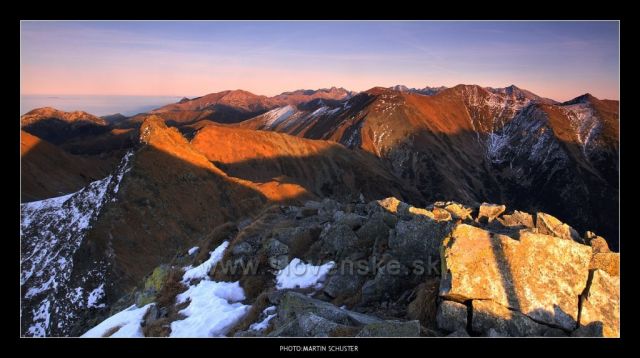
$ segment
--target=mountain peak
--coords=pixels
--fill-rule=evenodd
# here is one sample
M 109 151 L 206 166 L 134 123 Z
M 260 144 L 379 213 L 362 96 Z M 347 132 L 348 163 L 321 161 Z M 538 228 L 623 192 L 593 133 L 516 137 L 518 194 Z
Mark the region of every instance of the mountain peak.
M 592 103 L 596 101 L 599 101 L 599 99 L 589 93 L 585 93 L 585 94 L 579 96 L 566 102 L 563 103 L 568 105 L 582 103 Z
M 157 115 L 148 115 L 144 120 L 140 128 L 140 139 L 139 137 L 141 143 L 148 144 L 152 142 L 154 138 L 168 129 L 169 129 L 162 118 Z

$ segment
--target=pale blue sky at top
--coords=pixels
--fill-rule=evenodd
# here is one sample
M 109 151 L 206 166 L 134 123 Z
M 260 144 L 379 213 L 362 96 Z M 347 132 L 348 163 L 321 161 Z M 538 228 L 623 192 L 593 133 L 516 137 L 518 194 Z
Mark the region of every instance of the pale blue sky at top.
M 588 92 L 600 98 L 619 99 L 619 22 L 496 22 L 406 21 L 327 21 L 165 22 L 155 21 L 133 22 L 112 21 L 26 22 L 21 23 L 21 93 L 27 94 L 148 95 L 195 96 L 228 89 L 244 89 L 258 94 L 273 95 L 289 90 L 321 88 L 335 86 L 360 91 L 376 86 L 406 85 L 410 87 L 451 86 L 461 83 L 497 87 L 513 84 L 550 98 L 566 100 Z

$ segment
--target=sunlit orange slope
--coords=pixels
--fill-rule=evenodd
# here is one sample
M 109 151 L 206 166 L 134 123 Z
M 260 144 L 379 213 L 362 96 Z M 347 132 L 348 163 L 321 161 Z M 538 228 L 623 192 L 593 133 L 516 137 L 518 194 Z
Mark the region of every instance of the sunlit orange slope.
M 419 200 L 420 196 L 415 190 L 404 189 L 403 183 L 392 175 L 380 160 L 371 154 L 358 150 L 350 150 L 334 142 L 318 140 L 310 140 L 275 132 L 259 131 L 224 126 L 210 125 L 200 130 L 191 142 L 194 147 L 228 174 L 249 180 L 260 186 L 288 183 L 298 185 L 310 193 L 319 197 L 326 196 L 357 199 L 361 193 L 365 198 L 382 197 L 392 195 L 403 197 L 410 195 Z

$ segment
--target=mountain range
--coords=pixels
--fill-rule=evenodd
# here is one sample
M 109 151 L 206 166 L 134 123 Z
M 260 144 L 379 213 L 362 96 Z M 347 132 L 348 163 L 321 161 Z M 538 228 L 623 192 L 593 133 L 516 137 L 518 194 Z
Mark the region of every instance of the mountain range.
M 230 237 L 234 256 L 256 244 L 275 237 L 277 229 L 300 230 L 301 240 L 316 240 L 337 217 L 324 218 L 317 207 L 304 209 L 306 203 L 340 203 L 343 214 L 363 203 L 394 197 L 414 208 L 430 208 L 433 220 L 444 213 L 441 203 L 456 202 L 478 211 L 486 203 L 502 203 L 516 211 L 550 214 L 561 226 L 528 225 L 549 235 L 562 236 L 556 228 L 570 225 L 572 231 L 590 234 L 566 234 L 583 247 L 599 234 L 615 252 L 619 241 L 619 103 L 585 94 L 567 102 L 558 102 L 517 87 L 489 88 L 472 85 L 460 85 L 449 88 L 377 87 L 358 93 L 339 88 L 287 92 L 269 98 L 240 90 L 218 92 L 173 103 L 132 117 L 117 116 L 100 118 L 84 112 L 64 112 L 49 108 L 35 109 L 21 117 L 22 204 L 21 241 L 22 334 L 38 336 L 78 336 L 140 298 L 140 286 L 160 265 L 185 261 L 184 252 L 197 245 L 207 254 Z M 239 277 L 216 278 L 220 281 L 238 281 L 252 301 L 269 285 Z M 341 260 L 343 253 L 319 248 L 305 258 Z M 400 236 L 402 225 L 385 221 L 382 227 Z M 368 207 L 357 215 L 370 218 L 376 211 Z M 291 223 L 307 217 L 310 224 L 297 227 Z M 159 304 L 171 315 L 176 306 Z M 206 255 L 193 262 L 193 268 L 207 259 Z M 553 320 L 547 323 L 574 331 Z M 535 313 L 517 309 L 539 321 Z M 290 217 L 289 206 L 300 208 Z M 356 230 L 367 225 L 361 222 L 350 229 Z M 500 228 L 481 226 L 501 234 Z M 288 250 L 294 252 L 295 244 L 288 242 Z

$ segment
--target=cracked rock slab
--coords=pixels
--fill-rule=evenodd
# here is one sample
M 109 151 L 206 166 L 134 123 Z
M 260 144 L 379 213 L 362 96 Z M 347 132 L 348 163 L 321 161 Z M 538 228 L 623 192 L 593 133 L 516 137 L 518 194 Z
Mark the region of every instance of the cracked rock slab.
M 522 232 L 518 241 L 503 235 L 495 235 L 485 230 L 461 223 L 443 243 L 441 255 L 443 277 L 440 286 L 440 296 L 457 301 L 465 301 L 471 299 L 492 300 L 510 309 L 519 311 L 537 321 L 562 328 L 569 331 L 575 329 L 578 316 L 578 298 L 586 286 L 592 248 L 572 241 L 530 232 Z

